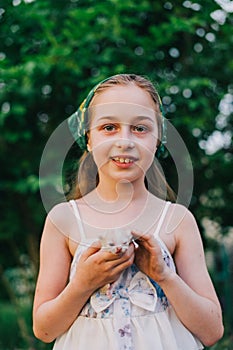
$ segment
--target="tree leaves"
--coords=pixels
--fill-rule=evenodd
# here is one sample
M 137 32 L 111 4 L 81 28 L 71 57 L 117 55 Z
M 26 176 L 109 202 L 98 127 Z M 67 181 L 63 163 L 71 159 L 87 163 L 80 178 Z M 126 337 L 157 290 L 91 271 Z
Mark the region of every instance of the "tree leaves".
M 233 37 L 232 13 L 227 13 L 222 25 L 211 14 L 220 8 L 214 1 L 208 0 L 203 3 L 184 1 L 175 2 L 146 0 L 141 1 L 119 0 L 96 1 L 92 0 L 67 0 L 54 2 L 45 0 L 31 2 L 2 0 L 0 14 L 0 160 L 1 164 L 0 193 L 1 198 L 0 207 L 3 219 L 0 225 L 0 239 L 5 240 L 7 226 L 12 234 L 17 234 L 22 237 L 19 247 L 22 252 L 29 251 L 26 243 L 31 230 L 26 223 L 33 221 L 35 246 L 37 246 L 45 213 L 41 207 L 39 194 L 38 173 L 41 155 L 47 140 L 54 129 L 76 109 L 92 86 L 101 80 L 116 73 L 129 72 L 145 75 L 152 79 L 158 85 L 163 101 L 167 117 L 176 127 L 182 136 L 190 152 L 195 172 L 195 187 L 191 207 L 205 236 L 205 228 L 201 226 L 203 216 L 220 223 L 223 234 L 228 234 L 232 225 L 232 144 L 227 144 L 211 154 L 206 153 L 205 146 L 216 131 L 233 133 L 232 110 L 225 118 L 224 129 L 219 128 L 220 110 L 226 102 L 226 94 L 232 95 L 232 56 L 231 49 Z M 24 217 L 18 212 L 18 200 L 24 209 Z M 172 179 L 173 173 L 168 165 L 167 177 Z M 68 164 L 66 169 L 73 169 L 72 165 Z

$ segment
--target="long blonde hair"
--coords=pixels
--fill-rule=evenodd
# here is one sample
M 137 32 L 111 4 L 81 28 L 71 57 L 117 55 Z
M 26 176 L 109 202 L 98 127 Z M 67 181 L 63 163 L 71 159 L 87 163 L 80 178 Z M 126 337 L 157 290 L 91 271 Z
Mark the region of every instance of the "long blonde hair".
M 141 76 L 133 74 L 118 74 L 102 82 L 95 91 L 94 95 L 100 94 L 108 88 L 118 85 L 128 85 L 133 84 L 149 93 L 155 105 L 155 109 L 157 117 L 158 129 L 159 136 L 157 140 L 162 140 L 162 114 L 160 110 L 160 98 L 158 93 L 151 81 Z M 70 199 L 79 199 L 96 188 L 99 182 L 98 170 L 91 153 L 84 151 L 84 152 L 79 161 L 78 171 L 73 182 L 71 190 L 67 196 Z M 155 156 L 154 161 L 146 173 L 145 178 L 145 183 L 146 187 L 151 193 L 160 198 L 168 200 L 175 201 L 176 197 L 174 192 L 168 184 L 164 175 L 160 168 L 158 161 Z

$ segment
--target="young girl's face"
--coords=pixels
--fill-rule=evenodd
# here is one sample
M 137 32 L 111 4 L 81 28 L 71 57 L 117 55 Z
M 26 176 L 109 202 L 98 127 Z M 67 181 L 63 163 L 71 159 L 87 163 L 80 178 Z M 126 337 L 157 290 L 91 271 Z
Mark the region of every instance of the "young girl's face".
M 117 181 L 128 181 L 132 182 L 139 179 L 144 180 L 145 174 L 153 161 L 157 146 L 158 140 L 158 126 L 156 116 L 156 106 L 149 93 L 133 84 L 128 85 L 119 85 L 109 88 L 95 95 L 89 108 L 90 128 L 88 136 L 88 149 L 92 152 L 94 160 L 98 168 L 99 178 L 105 181 L 109 179 Z

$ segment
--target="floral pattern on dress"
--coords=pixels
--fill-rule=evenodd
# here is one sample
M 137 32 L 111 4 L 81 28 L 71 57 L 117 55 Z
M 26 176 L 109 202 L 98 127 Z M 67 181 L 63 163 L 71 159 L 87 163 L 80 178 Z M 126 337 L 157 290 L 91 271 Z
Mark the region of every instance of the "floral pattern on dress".
M 112 318 L 114 324 L 116 339 L 118 343 L 119 350 L 134 350 L 131 328 L 131 318 L 165 311 L 169 305 L 169 302 L 161 287 L 158 284 L 143 273 L 133 264 L 132 266 L 123 271 L 118 280 L 99 289 L 92 295 L 80 313 L 81 316 L 92 318 Z M 161 248 L 165 262 L 172 269 L 174 269 L 174 264 L 172 259 L 161 244 Z M 74 263 L 73 268 L 76 267 Z

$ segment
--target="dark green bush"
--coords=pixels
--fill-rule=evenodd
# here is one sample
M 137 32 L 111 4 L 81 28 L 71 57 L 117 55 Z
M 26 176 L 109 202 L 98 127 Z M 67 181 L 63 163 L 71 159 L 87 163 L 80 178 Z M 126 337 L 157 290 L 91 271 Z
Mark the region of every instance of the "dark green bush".
M 2 302 L 0 305 L 0 350 L 48 350 L 52 349 L 52 344 L 45 344 L 36 339 L 33 334 L 32 331 L 31 308 L 27 307 L 17 308 L 11 304 Z

